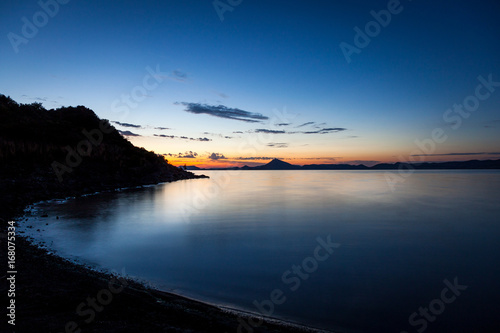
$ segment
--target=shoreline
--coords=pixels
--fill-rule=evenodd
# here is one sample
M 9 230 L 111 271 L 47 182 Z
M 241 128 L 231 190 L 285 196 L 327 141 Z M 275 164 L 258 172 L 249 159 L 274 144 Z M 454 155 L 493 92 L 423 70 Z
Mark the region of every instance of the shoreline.
M 333 332 L 274 317 L 268 317 L 247 311 L 215 304 L 167 291 L 162 290 L 146 285 L 147 281 L 142 282 L 133 278 L 120 276 L 101 268 L 93 268 L 88 264 L 71 260 L 60 256 L 49 249 L 33 242 L 26 236 L 16 233 L 16 259 L 19 272 L 17 277 L 16 326 L 11 327 L 12 331 L 17 330 L 30 331 L 34 330 L 41 331 L 71 332 L 65 325 L 75 323 L 82 332 L 126 332 L 130 331 L 153 332 L 176 330 L 199 332 L 249 332 L 249 328 L 254 332 Z M 112 295 L 114 299 L 101 311 L 94 311 L 95 315 L 91 322 L 85 322 L 91 317 L 79 316 L 75 310 L 92 295 L 99 295 L 110 282 L 117 279 L 126 281 L 123 291 Z M 8 221 L 16 221 L 16 227 L 25 220 L 28 208 L 38 203 L 75 198 L 109 192 L 126 191 L 166 183 L 165 182 L 117 188 L 71 196 L 62 199 L 58 198 L 46 199 L 35 202 L 26 202 L 22 210 L 6 216 L 7 220 L 2 223 L 4 230 Z M 263 324 L 245 327 L 241 323 L 250 321 Z M 79 311 L 90 315 L 90 308 L 81 308 L 87 311 Z M 6 249 L 3 245 L 0 251 L 3 255 Z

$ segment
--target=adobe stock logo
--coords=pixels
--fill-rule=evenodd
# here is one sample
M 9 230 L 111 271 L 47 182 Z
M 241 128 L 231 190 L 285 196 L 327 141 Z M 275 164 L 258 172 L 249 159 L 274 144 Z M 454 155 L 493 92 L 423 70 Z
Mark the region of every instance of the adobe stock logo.
M 430 301 L 428 307 L 419 307 L 418 312 L 413 312 L 408 319 L 410 325 L 419 333 L 423 333 L 428 327 L 429 323 L 435 322 L 440 315 L 444 312 L 448 305 L 452 304 L 468 287 L 467 285 L 460 285 L 458 282 L 458 277 L 455 277 L 452 284 L 447 278 L 443 282 L 446 287 L 442 289 L 439 297 Z M 410 333 L 407 331 L 402 331 L 399 333 Z
M 383 9 L 377 12 L 373 10 L 369 14 L 375 19 L 365 23 L 364 31 L 357 26 L 353 29 L 356 34 L 353 39 L 353 45 L 346 42 L 341 42 L 339 46 L 348 64 L 352 63 L 352 58 L 353 54 L 360 54 L 362 49 L 366 48 L 370 44 L 372 39 L 376 37 L 381 33 L 382 29 L 387 27 L 392 22 L 392 17 L 401 13 L 404 9 L 399 0 L 389 0 L 387 4 L 387 9 Z
M 221 0 L 214 0 L 212 4 L 221 22 L 225 21 L 224 20 L 224 13 L 228 11 L 231 12 L 233 11 L 235 7 L 239 6 L 243 1 L 244 0 L 226 0 L 226 2 L 225 2 Z
M 302 260 L 301 264 L 295 264 L 289 269 L 283 272 L 281 280 L 287 288 L 276 288 L 271 291 L 268 298 L 261 301 L 254 300 L 253 304 L 258 311 L 258 316 L 253 317 L 251 316 L 245 319 L 240 316 L 237 320 L 239 324 L 237 328 L 237 333 L 254 333 L 256 328 L 260 327 L 264 321 L 263 317 L 271 317 L 275 312 L 276 307 L 283 304 L 287 301 L 287 297 L 286 293 L 288 289 L 289 293 L 298 290 L 304 281 L 308 280 L 310 276 L 318 270 L 320 264 L 330 258 L 336 249 L 342 245 L 332 242 L 331 235 L 329 235 L 325 238 L 317 237 L 316 240 L 318 244 L 313 251 L 312 256 L 308 256 Z
M 21 30 L 21 36 L 13 32 L 9 32 L 7 36 L 12 46 L 15 53 L 19 53 L 19 46 L 22 44 L 26 44 L 38 34 L 39 30 L 48 24 L 50 18 L 54 18 L 59 12 L 60 6 L 69 3 L 70 0 L 48 0 L 45 2 L 41 0 L 37 2 L 41 9 L 33 14 L 31 21 L 25 15 L 21 19 L 23 24 Z

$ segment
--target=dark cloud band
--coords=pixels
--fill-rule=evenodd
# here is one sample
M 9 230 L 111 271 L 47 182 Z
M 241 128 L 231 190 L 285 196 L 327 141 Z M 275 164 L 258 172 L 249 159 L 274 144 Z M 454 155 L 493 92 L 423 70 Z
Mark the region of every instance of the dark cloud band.
M 212 105 L 196 103 L 178 102 L 178 104 L 186 106 L 185 111 L 195 114 L 207 114 L 212 116 L 221 118 L 237 120 L 247 122 L 258 122 L 269 119 L 269 118 L 258 113 L 254 113 L 235 108 L 229 108 L 225 106 L 221 105 L 216 106 Z

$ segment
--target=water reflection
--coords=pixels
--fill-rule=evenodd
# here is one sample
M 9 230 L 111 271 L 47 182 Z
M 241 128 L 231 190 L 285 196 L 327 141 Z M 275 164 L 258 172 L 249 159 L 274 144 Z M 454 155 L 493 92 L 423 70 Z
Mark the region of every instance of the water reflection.
M 500 257 L 498 220 L 500 191 L 500 173 L 493 171 L 418 171 L 392 192 L 386 182 L 384 172 L 366 171 L 271 171 L 217 172 L 209 172 L 211 178 L 176 182 L 123 193 L 111 193 L 70 200 L 65 204 L 40 204 L 38 213 L 47 212 L 50 218 L 34 218 L 32 233 L 43 235 L 43 239 L 61 254 L 82 259 L 119 272 L 124 266 L 128 273 L 147 279 L 165 289 L 216 302 L 255 311 L 252 301 L 269 298 L 269 292 L 278 287 L 286 291 L 287 301 L 276 309 L 275 315 L 330 328 L 344 328 L 384 332 L 408 330 L 408 316 L 421 306 L 429 303 L 442 288 L 442 279 L 456 277 L 472 286 L 456 306 L 455 311 L 449 310 L 432 327 L 438 331 L 460 326 L 461 313 L 467 310 L 467 319 L 478 321 L 499 308 L 500 292 L 495 286 L 500 276 L 496 263 Z M 313 252 L 317 237 L 330 235 L 342 246 L 292 293 L 282 280 L 283 272 L 300 263 Z M 33 231 L 37 228 L 45 229 L 41 234 Z M 476 304 L 484 304 L 480 311 Z

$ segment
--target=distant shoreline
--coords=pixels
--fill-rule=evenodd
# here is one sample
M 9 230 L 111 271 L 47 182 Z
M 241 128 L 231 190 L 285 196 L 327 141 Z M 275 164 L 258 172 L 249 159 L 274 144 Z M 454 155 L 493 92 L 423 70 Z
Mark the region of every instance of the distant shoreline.
M 500 159 L 496 160 L 473 160 L 453 162 L 433 162 L 411 163 L 403 163 L 399 162 L 393 163 L 382 163 L 369 167 L 362 164 L 357 165 L 343 164 L 313 164 L 300 166 L 291 164 L 278 159 L 273 159 L 272 161 L 264 165 L 252 167 L 246 166 L 240 167 L 218 168 L 199 168 L 195 166 L 187 167 L 188 171 L 233 170 L 402 170 L 453 170 L 495 170 L 500 169 Z

